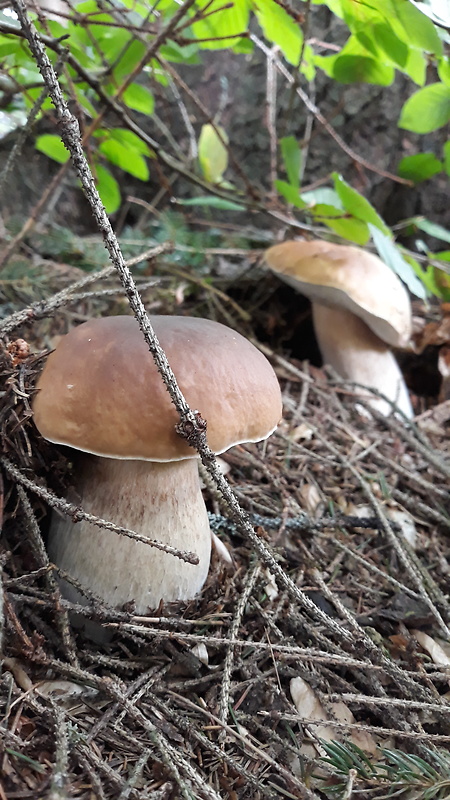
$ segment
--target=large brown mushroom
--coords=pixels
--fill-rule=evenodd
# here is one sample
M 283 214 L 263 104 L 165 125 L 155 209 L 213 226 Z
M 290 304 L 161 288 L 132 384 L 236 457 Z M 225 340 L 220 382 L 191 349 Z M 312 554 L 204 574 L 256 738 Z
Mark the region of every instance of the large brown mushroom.
M 134 318 L 124 316 L 90 320 L 69 332 L 49 357 L 41 377 L 33 406 L 35 424 L 45 439 L 74 448 L 75 490 L 82 509 L 182 550 L 194 551 L 200 560 L 197 566 L 149 546 L 82 521 L 74 524 L 70 518 L 54 515 L 49 539 L 49 553 L 54 562 L 87 589 L 94 591 L 106 604 L 117 607 L 133 600 L 137 614 L 158 606 L 160 601 L 187 600 L 196 595 L 205 583 L 210 561 L 211 533 L 199 483 L 197 454 L 176 431 L 178 416 Z M 212 450 L 218 454 L 239 443 L 264 439 L 272 433 L 281 418 L 281 393 L 275 373 L 266 358 L 240 334 L 218 323 L 198 318 L 153 316 L 154 330 L 167 355 L 181 389 L 192 409 L 198 410 L 207 422 L 207 440 Z M 65 586 L 66 595 L 78 600 L 78 593 Z
M 370 405 L 386 415 L 392 412 L 394 403 L 408 418 L 414 416 L 409 395 L 397 362 L 390 348 L 406 346 L 411 333 L 411 308 L 408 293 L 394 272 L 376 256 L 357 247 L 340 245 L 317 241 L 288 241 L 269 248 L 264 255 L 269 268 L 288 284 L 311 300 L 315 332 L 324 361 L 329 364 L 344 378 L 377 390 L 391 402 L 373 396 Z

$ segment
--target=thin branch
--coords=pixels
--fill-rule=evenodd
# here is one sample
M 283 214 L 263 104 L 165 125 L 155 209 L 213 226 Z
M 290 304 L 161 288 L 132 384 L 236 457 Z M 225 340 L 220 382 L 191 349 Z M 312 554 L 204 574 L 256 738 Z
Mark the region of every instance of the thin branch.
M 277 109 L 276 105 L 277 95 L 277 73 L 274 64 L 274 58 L 277 48 L 273 46 L 269 52 L 266 69 L 266 124 L 269 136 L 270 150 L 270 180 L 272 199 L 276 198 L 276 193 L 275 182 L 277 178 L 278 152 L 278 141 L 276 125 L 276 117 Z
M 226 723 L 229 711 L 228 707 L 231 685 L 231 676 L 233 665 L 235 651 L 234 644 L 237 638 L 245 608 L 254 588 L 255 584 L 260 572 L 260 565 L 258 560 L 249 571 L 244 582 L 244 588 L 239 597 L 237 605 L 236 612 L 231 625 L 223 670 L 223 680 L 222 678 L 219 706 L 219 716 L 222 721 Z M 223 731 L 222 741 L 225 737 Z
M 411 181 L 400 177 L 387 171 L 383 170 L 372 164 L 352 150 L 342 138 L 329 123 L 322 114 L 319 109 L 310 99 L 300 86 L 296 86 L 296 92 L 299 96 L 306 107 L 314 116 L 344 152 L 353 160 L 368 170 L 374 172 L 395 182 L 411 186 Z M 275 55 L 271 55 L 278 70 L 290 85 L 294 85 L 294 79 L 285 66 Z M 250 34 L 250 38 L 259 49 L 269 58 L 271 51 L 255 34 Z
M 48 590 L 55 598 L 56 617 L 57 625 L 60 631 L 62 642 L 66 655 L 71 663 L 76 666 L 78 662 L 76 654 L 76 650 L 72 635 L 67 610 L 61 605 L 61 593 L 57 582 L 52 572 L 50 562 L 32 506 L 23 487 L 20 484 L 17 488 L 18 493 L 26 518 L 28 525 L 28 529 L 29 541 L 34 550 L 35 557 L 40 568 L 44 570 L 45 580 Z
M 114 532 L 168 553 L 188 563 L 198 564 L 198 557 L 194 552 L 180 550 L 157 540 L 151 539 L 128 528 L 119 526 L 109 521 L 83 511 L 80 507 L 74 505 L 59 497 L 49 490 L 39 485 L 27 477 L 6 457 L 1 457 L 0 463 L 15 481 L 45 500 L 48 505 L 60 512 L 72 517 L 75 523 L 83 520 L 97 526 Z
M 87 274 L 82 278 L 52 296 L 49 300 L 36 303 L 9 316 L 0 325 L 0 335 L 7 335 L 22 325 L 49 316 L 58 308 L 73 299 L 73 293 L 93 283 L 115 274 L 116 270 L 114 266 L 109 265 L 101 270 Z M 156 257 L 161 254 L 169 252 L 174 248 L 169 242 L 153 247 L 125 262 L 128 268 L 142 262 Z

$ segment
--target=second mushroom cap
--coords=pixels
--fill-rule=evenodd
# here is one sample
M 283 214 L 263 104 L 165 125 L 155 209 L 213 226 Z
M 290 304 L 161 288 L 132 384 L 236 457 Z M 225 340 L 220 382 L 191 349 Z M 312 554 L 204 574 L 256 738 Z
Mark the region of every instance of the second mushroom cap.
M 359 317 L 382 340 L 393 347 L 404 347 L 408 342 L 411 332 L 411 308 L 408 293 L 393 271 L 375 255 L 356 247 L 329 243 L 324 241 L 289 241 L 270 247 L 265 254 L 265 260 L 269 268 L 298 291 L 315 302 L 330 306 L 343 308 Z

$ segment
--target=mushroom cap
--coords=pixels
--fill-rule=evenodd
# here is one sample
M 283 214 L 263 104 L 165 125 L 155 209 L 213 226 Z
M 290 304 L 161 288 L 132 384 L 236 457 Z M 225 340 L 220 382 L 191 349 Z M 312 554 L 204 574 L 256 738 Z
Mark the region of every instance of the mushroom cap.
M 179 417 L 134 317 L 117 316 L 91 320 L 76 327 L 63 337 L 49 357 L 37 385 L 38 391 L 33 401 L 34 421 L 42 436 L 50 441 L 102 456 L 153 461 L 169 461 L 195 457 L 198 453 L 175 431 Z M 193 410 L 198 410 L 207 422 L 207 441 L 212 450 L 219 453 L 238 443 L 263 440 L 272 433 L 281 418 L 281 394 L 277 378 L 268 360 L 243 336 L 222 324 L 199 318 L 168 316 L 153 316 L 151 322 L 187 401 Z
M 318 240 L 308 241 L 289 241 L 270 247 L 265 254 L 265 260 L 269 268 L 282 279 L 314 302 L 328 306 L 346 309 L 362 319 L 377 336 L 391 346 L 402 347 L 406 345 L 411 334 L 411 306 L 407 291 L 395 273 L 376 256 L 357 247 L 334 244 Z

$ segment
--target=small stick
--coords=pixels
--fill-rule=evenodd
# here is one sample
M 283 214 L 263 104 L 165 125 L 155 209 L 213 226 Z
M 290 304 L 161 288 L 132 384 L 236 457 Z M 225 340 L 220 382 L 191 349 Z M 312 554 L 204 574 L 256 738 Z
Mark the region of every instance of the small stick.
M 99 527 L 109 530 L 173 555 L 188 563 L 197 564 L 199 559 L 195 553 L 188 551 L 183 551 L 154 539 L 150 539 L 130 529 L 120 526 L 84 511 L 80 508 L 59 497 L 48 489 L 40 486 L 28 478 L 4 456 L 0 461 L 9 474 L 18 482 L 42 498 L 52 507 L 73 518 L 74 522 L 84 520 Z

